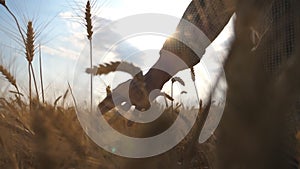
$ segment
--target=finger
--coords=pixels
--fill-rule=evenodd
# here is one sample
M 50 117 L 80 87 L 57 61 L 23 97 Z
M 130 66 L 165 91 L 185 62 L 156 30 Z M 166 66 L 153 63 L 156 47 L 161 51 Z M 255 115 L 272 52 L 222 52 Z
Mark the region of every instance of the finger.
M 117 106 L 119 106 L 122 104 L 120 103 L 126 102 L 126 98 L 125 98 L 118 94 L 114 92 L 113 93 L 107 96 L 103 101 L 99 103 L 98 107 L 100 111 L 103 115 Z
M 119 108 L 123 111 L 125 112 L 129 111 L 132 105 L 126 102 L 124 103 L 126 104 L 122 104 L 119 106 L 117 107 Z
M 102 114 L 103 115 L 107 113 L 109 111 L 115 107 L 115 105 L 112 98 L 112 95 L 108 95 L 104 100 L 99 103 L 98 107 L 100 111 Z

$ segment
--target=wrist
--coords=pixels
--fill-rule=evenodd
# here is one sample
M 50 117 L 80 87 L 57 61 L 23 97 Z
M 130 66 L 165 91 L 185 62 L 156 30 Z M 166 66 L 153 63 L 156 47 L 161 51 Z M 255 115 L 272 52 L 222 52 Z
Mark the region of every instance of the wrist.
M 164 71 L 159 69 L 152 68 L 146 73 L 145 78 L 146 88 L 148 92 L 152 92 L 150 91 L 157 89 L 161 90 L 164 84 L 171 79 L 172 75 L 171 75 Z

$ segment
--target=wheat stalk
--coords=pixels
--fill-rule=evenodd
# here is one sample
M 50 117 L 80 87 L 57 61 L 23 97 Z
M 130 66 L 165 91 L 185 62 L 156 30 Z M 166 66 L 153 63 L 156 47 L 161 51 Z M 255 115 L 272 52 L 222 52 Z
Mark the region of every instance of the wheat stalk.
M 185 86 L 185 82 L 179 77 L 174 77 L 171 79 L 172 83 L 178 82 L 179 83 L 183 86 Z
M 14 86 L 16 86 L 16 79 L 14 77 L 4 66 L 0 65 L 0 71 L 7 80 Z
M 36 41 L 38 37 L 40 37 L 42 31 L 45 31 L 46 28 L 52 20 L 51 20 L 46 24 L 38 24 L 38 27 L 40 31 L 34 30 L 33 24 L 35 23 L 30 20 L 30 19 L 25 16 L 22 15 L 24 20 L 30 21 L 26 23 L 28 24 L 22 28 L 21 27 L 19 23 L 18 19 L 6 4 L 4 0 L 0 0 L 0 5 L 2 5 L 13 18 L 16 24 L 19 34 L 21 38 L 20 38 L 22 42 L 21 44 L 25 51 L 25 58 L 28 62 L 28 71 L 29 79 L 28 77 L 29 85 L 29 91 L 30 105 L 31 103 L 32 96 L 31 87 L 31 80 L 33 79 L 37 98 L 39 101 L 39 94 L 37 86 L 37 80 L 35 76 L 34 66 L 33 66 L 32 62 L 34 58 L 34 53 L 36 48 L 35 45 L 35 41 Z M 44 102 L 44 93 L 42 80 L 42 74 L 40 74 L 41 79 L 41 83 L 43 100 Z M 12 36 L 17 37 L 15 34 Z M 19 40 L 16 42 L 20 43 Z
M 191 77 L 194 82 L 195 82 L 195 74 L 194 67 L 191 67 L 190 69 L 191 73 Z
M 196 85 L 195 79 L 196 81 L 195 77 L 196 78 L 195 74 L 194 67 L 192 67 L 190 68 L 191 76 L 191 77 L 193 81 L 194 87 L 195 89 L 198 102 L 199 104 L 200 101 L 197 88 Z
M 85 24 L 87 31 L 87 37 L 90 43 L 90 67 L 91 69 L 93 64 L 92 47 L 92 41 L 93 29 L 91 15 L 91 5 L 89 0 L 88 0 L 85 9 L 85 18 L 86 24 Z M 92 113 L 93 101 L 93 74 L 91 74 L 90 77 L 90 84 L 91 82 L 90 89 L 91 90 L 90 97 L 90 109 Z
M 41 47 L 41 45 L 39 45 L 39 46 L 39 60 L 40 74 L 41 89 L 42 95 L 42 102 L 45 103 L 44 91 L 43 78 L 42 63 Z
M 115 61 L 117 62 L 113 62 L 102 64 L 98 65 L 100 66 L 94 66 L 91 70 L 90 68 L 86 69 L 86 73 L 96 75 L 103 75 L 111 73 L 111 72 L 120 71 L 128 73 L 133 77 L 142 72 L 140 68 L 136 66 L 131 63 L 129 63 L 125 61 L 119 62 L 121 61 Z
M 74 5 L 70 4 L 72 10 L 75 10 L 75 16 L 76 20 L 78 18 L 80 19 L 79 24 L 83 26 L 86 30 L 87 34 L 87 38 L 89 41 L 90 49 L 90 69 L 94 68 L 93 67 L 93 54 L 92 45 L 93 47 L 92 38 L 95 27 L 97 29 L 94 22 L 94 18 L 93 14 L 96 14 L 97 12 L 97 8 L 96 1 L 91 0 L 87 0 L 85 4 L 83 4 L 80 2 L 78 2 L 74 1 Z M 90 74 L 90 89 L 91 93 L 90 94 L 91 110 L 92 112 L 93 98 L 93 74 Z M 82 7 L 84 7 L 84 10 L 82 10 Z M 81 14 L 84 12 L 84 15 Z M 104 5 L 104 4 L 105 3 L 101 4 Z M 105 0 L 103 1 L 106 2 Z M 75 8 L 74 6 L 75 4 Z
M 22 39 L 25 46 L 25 50 L 26 58 L 28 62 L 28 66 L 29 82 L 29 87 L 30 109 L 31 107 L 31 103 L 32 99 L 31 94 L 31 72 L 29 71 L 32 71 L 33 79 L 34 79 L 37 96 L 38 97 L 36 82 L 32 65 L 31 66 L 32 59 L 33 61 L 34 49 L 34 33 L 31 20 L 28 22 L 27 29 L 27 36 L 26 40 L 25 37 L 23 33 L 19 23 L 16 17 L 8 7 L 5 3 L 5 0 L 1 0 L 0 3 L 1 5 L 5 7 L 5 8 L 13 18 L 14 19 Z
M 5 0 L 1 0 L 0 3 L 3 7 L 4 5 L 4 7 L 9 13 L 13 18 L 17 26 L 19 32 L 22 38 L 24 44 L 26 44 L 25 38 L 23 33 L 22 32 L 20 25 L 16 17 L 8 7 L 5 2 Z
M 175 82 L 177 82 L 181 84 L 183 86 L 185 86 L 185 82 L 179 77 L 173 77 L 171 80 L 171 96 L 173 99 L 173 86 Z M 172 100 L 172 110 L 173 108 L 173 104 L 174 100 Z
M 33 29 L 32 21 L 29 21 L 27 25 L 27 29 L 25 45 L 26 53 L 25 51 L 27 62 L 28 60 L 28 64 L 29 82 L 29 87 L 30 103 L 32 98 L 31 91 L 31 74 L 33 79 L 34 80 L 34 84 L 36 92 L 37 98 L 39 101 L 39 96 L 37 86 L 34 70 L 32 64 L 33 59 L 34 57 L 35 47 L 34 43 L 35 33 Z
M 90 40 L 92 40 L 93 30 L 91 15 L 91 8 L 90 1 L 88 0 L 85 8 L 85 16 L 86 26 L 85 24 L 87 31 L 87 38 Z
M 8 81 L 8 82 L 15 87 L 19 95 L 20 93 L 18 87 L 16 83 L 16 79 L 4 66 L 0 65 L 0 71 L 3 75 Z
M 69 89 L 67 89 L 63 96 L 62 106 L 64 106 L 65 102 L 69 92 Z

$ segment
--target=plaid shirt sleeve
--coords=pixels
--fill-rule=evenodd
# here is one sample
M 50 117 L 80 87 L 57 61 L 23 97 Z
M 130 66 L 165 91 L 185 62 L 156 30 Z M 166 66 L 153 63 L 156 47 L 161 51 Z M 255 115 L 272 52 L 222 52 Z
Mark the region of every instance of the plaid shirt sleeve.
M 227 2 L 228 0 L 193 0 L 188 7 L 185 12 L 177 28 L 175 33 L 165 42 L 161 51 L 161 58 L 169 52 L 178 57 L 189 67 L 196 65 L 200 60 L 202 56 L 205 52 L 206 47 L 215 39 L 225 26 L 228 22 L 230 18 L 233 14 L 235 6 L 232 2 Z

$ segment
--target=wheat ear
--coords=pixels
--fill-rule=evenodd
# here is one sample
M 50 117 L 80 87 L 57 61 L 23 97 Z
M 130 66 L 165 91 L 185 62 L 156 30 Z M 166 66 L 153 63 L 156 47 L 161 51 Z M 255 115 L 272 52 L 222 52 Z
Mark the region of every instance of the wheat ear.
M 128 73 L 133 77 L 142 72 L 140 68 L 136 66 L 131 63 L 129 63 L 125 61 L 119 62 L 121 61 L 115 61 L 117 62 L 113 62 L 102 64 L 98 65 L 100 66 L 94 66 L 91 70 L 90 68 L 86 69 L 86 73 L 96 75 L 103 75 L 111 73 L 111 72 L 120 71 Z
M 37 85 L 34 70 L 32 64 L 33 59 L 35 50 L 34 50 L 35 48 L 34 43 L 35 33 L 34 33 L 32 21 L 29 21 L 27 25 L 26 41 L 25 45 L 26 53 L 25 51 L 27 61 L 28 61 L 29 80 L 30 100 L 31 100 L 31 73 L 34 81 L 34 84 L 36 92 L 37 98 L 39 101 L 39 97 Z
M 6 0 L 0 0 L 0 4 L 4 6 L 6 6 L 5 1 Z
M 91 69 L 93 64 L 92 47 L 92 40 L 93 30 L 91 14 L 91 5 L 89 0 L 88 0 L 85 9 L 85 17 L 87 33 L 87 37 L 90 43 L 90 67 Z M 93 107 L 93 74 L 90 74 L 90 84 L 91 82 L 90 89 L 91 90 L 90 97 L 90 109 L 92 113 Z
M 15 87 L 19 95 L 19 92 L 20 94 L 18 87 L 16 83 L 16 79 L 4 66 L 0 65 L 0 71 L 3 75 L 8 81 L 8 82 Z
M 91 16 L 91 8 L 90 1 L 88 0 L 85 8 L 85 17 L 86 25 L 85 25 L 87 29 L 87 37 L 90 41 L 92 39 L 93 31 L 92 21 Z

